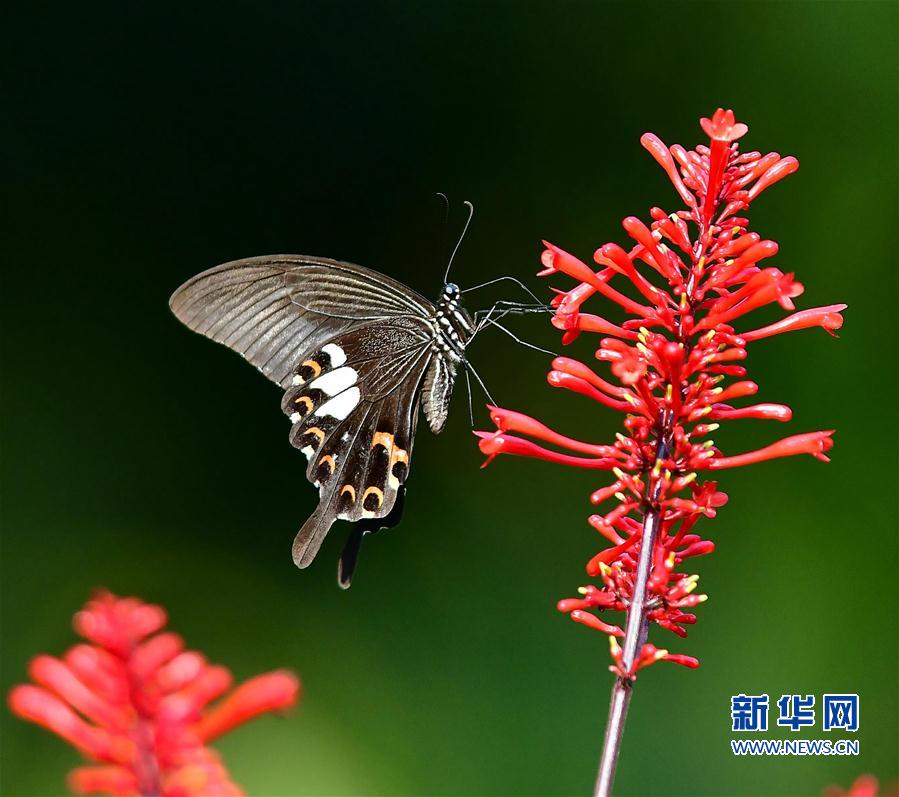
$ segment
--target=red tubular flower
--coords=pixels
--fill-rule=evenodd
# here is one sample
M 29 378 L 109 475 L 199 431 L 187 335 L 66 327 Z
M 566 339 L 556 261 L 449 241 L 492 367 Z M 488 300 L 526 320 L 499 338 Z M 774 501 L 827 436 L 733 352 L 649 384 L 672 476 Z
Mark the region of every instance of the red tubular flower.
M 731 402 L 755 395 L 759 386 L 745 378 L 746 344 L 783 333 L 818 326 L 833 334 L 842 326 L 845 303 L 795 311 L 793 300 L 804 291 L 792 274 L 770 265 L 779 245 L 747 229 L 746 210 L 763 191 L 798 168 L 796 158 L 740 151 L 738 142 L 749 130 L 730 110 L 719 109 L 700 123 L 710 142 L 689 152 L 679 145 L 669 147 L 647 132 L 640 142 L 663 168 L 685 207 L 671 213 L 652 207 L 650 225 L 632 216 L 622 224 L 631 241 L 629 248 L 607 242 L 593 254 L 598 269 L 548 241 L 541 258 L 543 276 L 568 276 L 576 283 L 566 291 L 556 291 L 553 325 L 563 331 L 566 345 L 582 332 L 602 335 L 594 356 L 610 365 L 612 383 L 584 364 L 567 357 L 555 358 L 548 383 L 579 393 L 625 414 L 624 431 L 611 446 L 582 441 L 557 433 L 532 417 L 491 407 L 496 433 L 479 432 L 481 449 L 491 460 L 499 453 L 529 456 L 564 464 L 612 471 L 616 481 L 593 492 L 592 503 L 616 502 L 611 510 L 590 517 L 589 524 L 611 543 L 589 561 L 586 572 L 601 581 L 580 588 L 581 597 L 560 600 L 557 607 L 578 623 L 610 635 L 614 671 L 622 680 L 633 680 L 638 669 L 662 658 L 693 668 L 699 664 L 693 657 L 674 655 L 646 643 L 625 653 L 617 640 L 626 633 L 596 613 L 627 612 L 636 604 L 642 614 L 640 622 L 652 622 L 682 637 L 696 618 L 689 610 L 707 598 L 696 592 L 698 576 L 682 570 L 687 559 L 714 551 L 714 545 L 692 531 L 700 517 L 713 517 L 727 499 L 714 481 L 702 481 L 703 473 L 804 453 L 826 462 L 833 431 L 794 435 L 752 452 L 725 456 L 708 437 L 724 421 L 750 418 L 789 422 L 793 411 L 783 404 L 757 403 L 735 406 Z M 773 324 L 743 332 L 736 328 L 751 311 L 775 302 L 791 314 Z M 614 303 L 632 317 L 619 325 L 581 309 L 593 297 Z M 652 518 L 651 554 L 643 556 L 643 540 Z M 508 433 L 520 433 L 552 448 Z
M 133 598 L 121 598 L 101 592 L 74 616 L 74 629 L 91 643 L 72 646 L 61 659 L 42 654 L 30 661 L 29 674 L 36 685 L 18 685 L 9 692 L 8 703 L 15 714 L 55 732 L 99 765 L 78 767 L 69 774 L 68 785 L 73 793 L 153 797 L 228 797 L 244 794 L 229 777 L 217 754 L 206 743 L 263 713 L 285 709 L 296 704 L 301 684 L 294 674 L 284 671 L 271 672 L 245 681 L 215 705 L 209 705 L 229 690 L 233 678 L 226 668 L 208 664 L 200 653 L 184 650 L 183 640 L 174 633 L 159 633 L 167 621 L 165 610 Z

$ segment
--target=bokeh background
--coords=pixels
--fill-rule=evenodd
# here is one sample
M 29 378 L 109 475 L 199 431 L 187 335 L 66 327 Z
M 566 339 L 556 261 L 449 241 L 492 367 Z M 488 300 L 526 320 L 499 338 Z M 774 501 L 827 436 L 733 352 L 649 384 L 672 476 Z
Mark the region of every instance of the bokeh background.
M 303 3 L 273 4 L 31 4 L 7 15 L 6 210 L 3 329 L 2 691 L 23 680 L 28 657 L 72 644 L 71 615 L 98 585 L 161 603 L 190 644 L 243 677 L 283 665 L 300 671 L 306 688 L 301 707 L 288 719 L 265 717 L 218 744 L 235 778 L 252 795 L 583 795 L 591 789 L 611 684 L 606 639 L 557 615 L 553 604 L 585 582 L 584 564 L 602 542 L 585 522 L 598 474 L 505 458 L 483 472 L 460 389 L 447 430 L 438 439 L 421 426 L 403 525 L 366 542 L 355 586 L 345 594 L 334 583 L 344 528 L 337 526 L 312 569 L 299 573 L 289 559 L 292 535 L 316 503 L 302 457 L 288 445 L 279 391 L 232 353 L 184 330 L 168 313 L 167 295 L 191 274 L 228 259 L 277 251 L 321 254 L 368 264 L 436 297 L 443 272 L 439 189 L 455 200 L 447 235 L 456 236 L 469 198 L 478 210 L 453 272 L 463 286 L 506 273 L 534 280 L 542 236 L 586 258 L 603 242 L 623 239 L 620 218 L 678 204 L 665 176 L 637 142 L 646 129 L 689 146 L 702 141 L 697 119 L 724 104 L 751 126 L 744 147 L 798 155 L 802 169 L 755 203 L 752 227 L 782 244 L 778 265 L 806 282 L 801 307 L 849 302 L 840 340 L 815 330 L 753 344 L 749 365 L 764 398 L 795 407 L 790 426 L 737 421 L 715 436 L 725 450 L 738 453 L 799 431 L 837 428 L 832 465 L 800 457 L 721 474 L 731 502 L 705 529 L 719 549 L 697 563 L 708 601 L 685 642 L 656 629 L 654 641 L 703 660 L 696 672 L 662 664 L 640 675 L 617 781 L 619 795 L 810 797 L 866 771 L 888 780 L 897 774 L 896 293 L 897 4 L 893 3 Z M 860 757 L 735 759 L 729 750 L 731 694 L 842 692 L 861 694 Z M 471 356 L 498 399 L 590 440 L 610 440 L 621 421 L 615 413 L 545 386 L 546 358 L 495 334 L 479 339 Z M 59 794 L 77 755 L 60 740 L 3 712 L 1 792 L 9 797 Z M 524 317 L 510 323 L 533 342 L 559 345 L 545 319 Z M 515 292 L 472 293 L 475 306 Z

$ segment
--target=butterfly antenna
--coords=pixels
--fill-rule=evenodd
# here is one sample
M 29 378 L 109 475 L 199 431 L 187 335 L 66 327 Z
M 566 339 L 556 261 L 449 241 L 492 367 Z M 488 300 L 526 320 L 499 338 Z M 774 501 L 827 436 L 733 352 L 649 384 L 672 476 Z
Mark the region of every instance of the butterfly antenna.
M 559 356 L 557 353 L 528 342 L 523 340 L 518 337 L 507 328 L 499 323 L 494 319 L 490 318 L 486 318 L 485 323 L 496 327 L 513 339 L 514 341 L 523 346 L 555 357 Z
M 446 258 L 447 250 L 447 233 L 449 213 L 449 201 L 446 194 L 438 191 L 434 193 L 443 206 L 443 217 L 440 232 L 439 259 L 439 264 L 442 265 Z
M 462 231 L 449 259 L 446 269 L 444 279 L 444 284 L 446 284 L 448 280 L 451 267 L 454 259 L 466 234 L 473 217 L 474 210 L 473 205 L 470 201 L 466 200 L 463 203 L 469 208 L 469 214 Z

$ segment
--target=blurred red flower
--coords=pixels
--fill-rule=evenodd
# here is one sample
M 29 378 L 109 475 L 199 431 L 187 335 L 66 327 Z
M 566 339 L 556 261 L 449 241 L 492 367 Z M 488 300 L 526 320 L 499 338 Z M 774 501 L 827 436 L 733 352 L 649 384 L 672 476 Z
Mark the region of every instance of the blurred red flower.
M 749 453 L 725 455 L 709 437 L 722 421 L 748 418 L 789 421 L 793 411 L 783 404 L 757 403 L 741 406 L 731 403 L 757 394 L 758 385 L 744 378 L 747 343 L 818 325 L 832 335 L 842 324 L 843 303 L 794 312 L 793 300 L 805 290 L 793 275 L 764 263 L 778 252 L 778 245 L 749 230 L 744 212 L 763 191 L 798 168 L 798 160 L 775 153 L 741 152 L 737 141 L 749 131 L 729 110 L 719 109 L 700 124 L 711 141 L 692 150 L 666 145 L 652 133 L 643 134 L 641 142 L 664 170 L 685 207 L 671 214 L 653 206 L 650 225 L 633 216 L 622 221 L 631 247 L 608 242 L 593 253 L 594 267 L 552 243 L 544 242 L 541 276 L 566 276 L 576 285 L 555 295 L 553 323 L 567 345 L 584 332 L 601 334 L 595 358 L 610 365 L 611 382 L 583 363 L 567 357 L 556 357 L 547 378 L 550 385 L 579 393 L 625 415 L 624 430 L 611 445 L 589 443 L 560 434 L 522 412 L 490 407 L 496 432 L 477 432 L 487 463 L 503 452 L 613 473 L 614 481 L 591 494 L 594 505 L 615 501 L 614 508 L 589 517 L 589 524 L 611 544 L 587 562 L 587 573 L 600 581 L 580 588 L 580 597 L 561 600 L 557 607 L 577 622 L 610 635 L 614 673 L 630 682 L 639 668 L 662 658 L 695 668 L 698 660 L 660 650 L 645 641 L 645 630 L 627 635 L 621 626 L 599 618 L 605 611 L 636 612 L 641 623 L 653 622 L 682 637 L 697 618 L 690 611 L 707 597 L 696 592 L 698 577 L 681 569 L 689 559 L 712 552 L 715 545 L 694 532 L 698 519 L 713 516 L 728 498 L 704 473 L 805 453 L 825 462 L 833 442 L 831 430 L 794 435 Z M 736 330 L 749 312 L 774 302 L 791 314 L 779 321 L 756 329 Z M 583 310 L 586 302 L 597 295 L 629 316 L 622 324 Z M 632 636 L 624 654 L 616 639 Z
M 821 797 L 878 797 L 879 794 L 883 797 L 897 797 L 899 794 L 899 783 L 895 783 L 885 791 L 881 792 L 878 781 L 873 775 L 866 774 L 858 777 L 847 791 L 837 786 L 831 786 L 824 790 Z
M 89 644 L 77 644 L 59 658 L 41 654 L 30 661 L 29 672 L 34 684 L 15 686 L 7 697 L 13 713 L 55 732 L 99 765 L 78 767 L 69 774 L 68 787 L 77 794 L 139 795 L 143 797 L 227 797 L 244 794 L 231 780 L 217 753 L 206 744 L 260 714 L 287 708 L 296 704 L 300 689 L 299 679 L 291 672 L 277 671 L 254 677 L 230 691 L 233 678 L 226 668 L 209 664 L 201 653 L 185 650 L 182 638 L 171 632 L 160 633 L 167 621 L 165 610 L 135 598 L 119 598 L 107 592 L 98 594 L 74 617 L 74 628 Z

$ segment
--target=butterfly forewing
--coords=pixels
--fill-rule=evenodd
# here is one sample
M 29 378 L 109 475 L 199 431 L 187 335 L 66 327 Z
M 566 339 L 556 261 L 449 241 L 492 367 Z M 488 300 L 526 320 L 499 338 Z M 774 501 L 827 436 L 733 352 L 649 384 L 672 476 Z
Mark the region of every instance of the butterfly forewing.
M 169 300 L 172 311 L 189 328 L 237 351 L 273 381 L 287 388 L 295 365 L 333 336 L 366 321 L 402 316 L 430 317 L 435 311 L 433 304 L 399 282 L 362 267 L 334 260 L 301 256 L 277 255 L 233 261 L 203 272 L 182 285 Z

